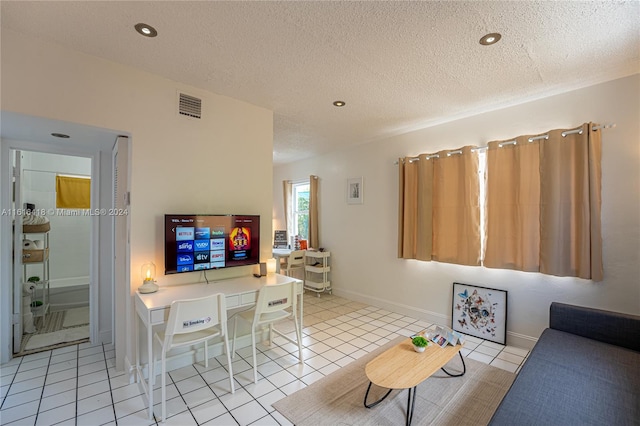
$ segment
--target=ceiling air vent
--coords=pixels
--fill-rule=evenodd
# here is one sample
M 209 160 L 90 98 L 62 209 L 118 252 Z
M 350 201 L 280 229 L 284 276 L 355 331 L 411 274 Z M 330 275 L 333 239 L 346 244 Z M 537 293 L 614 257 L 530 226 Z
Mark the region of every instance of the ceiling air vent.
M 179 95 L 179 114 L 199 119 L 201 118 L 201 106 L 202 100 L 198 98 L 181 93 Z

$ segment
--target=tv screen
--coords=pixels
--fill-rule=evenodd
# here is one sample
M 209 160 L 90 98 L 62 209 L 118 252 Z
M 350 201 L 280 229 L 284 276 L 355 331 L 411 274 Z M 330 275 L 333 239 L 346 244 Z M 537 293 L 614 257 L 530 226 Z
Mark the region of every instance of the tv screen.
M 260 215 L 215 215 L 211 214 L 195 215 L 175 214 L 177 215 L 165 215 L 165 274 L 170 274 L 257 264 L 260 256 Z

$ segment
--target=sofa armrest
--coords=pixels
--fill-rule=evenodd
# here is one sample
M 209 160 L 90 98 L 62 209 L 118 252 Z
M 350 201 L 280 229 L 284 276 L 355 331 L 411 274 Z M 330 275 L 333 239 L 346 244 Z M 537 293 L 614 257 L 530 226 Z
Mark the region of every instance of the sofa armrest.
M 640 316 L 614 312 L 553 302 L 550 307 L 549 327 L 561 331 L 588 338 L 640 352 Z

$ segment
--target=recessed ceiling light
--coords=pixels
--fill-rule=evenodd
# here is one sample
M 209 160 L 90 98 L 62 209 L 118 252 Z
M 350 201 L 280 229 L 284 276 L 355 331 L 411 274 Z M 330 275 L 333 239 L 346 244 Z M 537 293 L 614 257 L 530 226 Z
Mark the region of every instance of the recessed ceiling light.
M 157 31 L 151 26 L 147 24 L 141 23 L 137 23 L 134 27 L 138 33 L 146 37 L 156 37 L 157 35 Z
M 479 41 L 480 44 L 485 45 L 491 45 L 497 43 L 501 38 L 501 34 L 497 33 L 491 33 L 482 37 Z
M 343 101 L 337 101 L 333 102 L 333 105 L 337 107 L 342 107 L 346 105 L 347 104 Z
M 54 133 L 56 132 L 52 133 L 51 132 L 51 136 L 53 136 L 59 138 L 70 138 L 70 136 L 66 134 L 58 133 Z

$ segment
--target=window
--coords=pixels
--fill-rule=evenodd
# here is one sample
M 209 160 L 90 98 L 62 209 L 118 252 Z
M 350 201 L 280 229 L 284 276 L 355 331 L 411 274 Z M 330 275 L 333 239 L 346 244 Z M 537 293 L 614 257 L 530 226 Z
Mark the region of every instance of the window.
M 519 136 L 513 140 L 489 142 L 485 150 L 466 146 L 461 149 L 403 158 L 399 163 L 399 211 L 398 258 L 404 258 L 534 272 L 559 276 L 571 276 L 598 281 L 603 279 L 601 221 L 601 138 L 598 126 L 586 123 L 575 129 L 556 129 L 539 136 Z
M 309 233 L 308 231 L 309 227 L 309 198 L 310 186 L 308 181 L 297 183 L 293 183 L 293 201 L 292 205 L 293 211 L 293 229 L 294 235 L 299 235 L 303 239 L 308 239 Z

